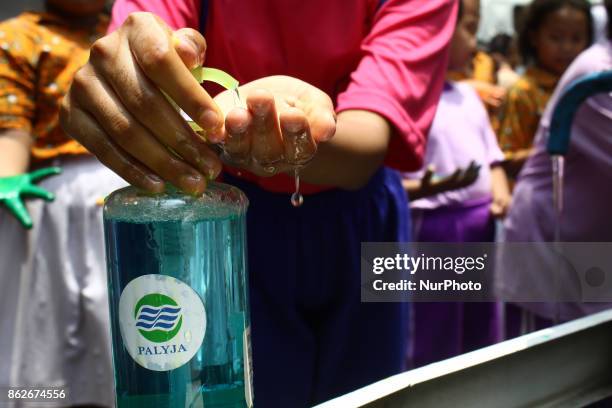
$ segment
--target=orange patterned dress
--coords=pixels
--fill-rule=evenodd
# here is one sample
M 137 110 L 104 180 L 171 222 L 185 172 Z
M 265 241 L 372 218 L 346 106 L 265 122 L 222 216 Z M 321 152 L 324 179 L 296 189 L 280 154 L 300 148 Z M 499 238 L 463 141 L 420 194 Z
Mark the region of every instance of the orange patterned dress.
M 46 159 L 65 154 L 80 154 L 87 153 L 85 148 L 65 134 L 59 125 L 58 115 L 62 99 L 67 92 L 70 84 L 76 72 L 88 59 L 90 45 L 98 38 L 105 34 L 109 19 L 105 15 L 91 28 L 75 28 L 69 22 L 54 14 L 27 12 L 0 23 L 0 129 L 21 129 L 32 135 L 33 140 L 32 153 L 33 159 Z
M 500 126 L 498 132 L 499 145 L 509 158 L 514 152 L 531 148 L 535 134 L 538 128 L 540 119 L 560 77 L 547 72 L 535 67 L 530 67 L 524 76 L 516 82 L 509 91 L 506 102 L 502 109 L 500 117 Z

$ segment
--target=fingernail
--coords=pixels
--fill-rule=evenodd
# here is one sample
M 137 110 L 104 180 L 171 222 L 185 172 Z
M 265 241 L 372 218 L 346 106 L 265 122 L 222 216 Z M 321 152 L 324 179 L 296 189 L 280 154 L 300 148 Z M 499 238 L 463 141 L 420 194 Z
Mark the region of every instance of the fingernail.
M 211 109 L 208 109 L 201 115 L 200 120 L 200 124 L 203 125 L 204 129 L 209 130 L 214 130 L 218 129 L 222 126 L 221 119 L 217 112 Z
M 217 129 L 212 130 L 205 133 L 206 137 L 207 140 L 213 143 L 218 143 L 223 141 L 224 139 L 224 134 L 221 128 L 217 128 Z
M 268 103 L 262 102 L 264 103 L 259 102 L 261 103 L 253 103 L 252 106 L 253 113 L 258 116 L 264 116 L 268 113 L 269 109 L 269 107 Z
M 244 122 L 239 123 L 241 124 L 235 124 L 229 127 L 230 131 L 229 133 L 231 134 L 240 135 L 244 134 L 247 131 L 248 127 L 248 123 Z
M 213 181 L 214 180 L 218 177 L 220 173 L 220 169 L 212 168 L 208 168 L 206 171 L 206 176 L 209 181 Z
M 152 175 L 148 175 L 148 179 L 154 183 L 160 183 L 164 181 L 159 177 L 157 175 L 151 174 Z
M 285 122 L 283 127 L 288 131 L 293 133 L 297 133 L 303 131 L 304 127 L 302 122 L 296 121 L 292 122 Z
M 147 179 L 149 182 L 150 190 L 155 193 L 161 193 L 166 190 L 165 189 L 165 184 L 163 180 L 159 177 L 155 175 L 149 175 L 148 174 Z
M 203 180 L 200 175 L 193 174 L 189 174 L 180 177 L 179 182 L 180 180 L 181 189 L 188 192 L 195 193 L 199 192 L 202 188 L 202 184 Z

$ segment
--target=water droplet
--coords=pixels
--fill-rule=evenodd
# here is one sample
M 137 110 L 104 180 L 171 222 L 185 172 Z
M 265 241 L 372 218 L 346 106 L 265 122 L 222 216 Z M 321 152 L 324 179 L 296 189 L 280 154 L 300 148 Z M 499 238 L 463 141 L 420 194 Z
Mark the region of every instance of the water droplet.
M 295 185 L 295 192 L 292 194 L 291 199 L 291 203 L 295 208 L 300 207 L 303 203 L 304 200 L 302 195 L 299 190 L 300 190 L 300 181 L 299 170 L 297 167 L 294 169 Z
M 295 207 L 300 207 L 303 203 L 304 200 L 302 194 L 298 192 L 296 192 L 292 194 L 291 199 L 291 204 Z
M 238 107 L 242 106 L 241 99 L 241 98 L 238 87 L 237 87 L 235 88 L 234 89 L 234 103 L 236 107 Z

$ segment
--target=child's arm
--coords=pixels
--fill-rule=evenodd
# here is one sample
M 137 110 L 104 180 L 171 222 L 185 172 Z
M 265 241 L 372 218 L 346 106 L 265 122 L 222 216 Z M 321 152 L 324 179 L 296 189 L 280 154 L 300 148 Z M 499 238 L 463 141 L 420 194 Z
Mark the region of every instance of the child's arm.
M 503 168 L 498 163 L 491 166 L 492 196 L 493 201 L 491 205 L 491 213 L 498 218 L 504 218 L 508 211 L 511 203 L 511 195 L 506 174 Z
M 24 173 L 26 172 L 29 166 L 31 140 L 31 136 L 26 131 L 15 129 L 0 130 L 0 178 L 4 177 L 8 177 Z
M 506 152 L 504 160 L 501 165 L 502 165 L 506 173 L 510 178 L 515 179 L 517 178 L 520 171 L 527 160 L 533 153 L 533 148 L 524 148 Z
M 350 190 L 358 189 L 367 183 L 371 176 L 383 163 L 391 137 L 391 127 L 387 120 L 375 113 L 366 111 L 349 110 L 338 114 L 335 137 L 330 141 L 319 145 L 317 154 L 309 165 L 302 172 L 303 180 L 310 183 L 331 185 Z M 337 165 L 341 162 L 341 166 Z

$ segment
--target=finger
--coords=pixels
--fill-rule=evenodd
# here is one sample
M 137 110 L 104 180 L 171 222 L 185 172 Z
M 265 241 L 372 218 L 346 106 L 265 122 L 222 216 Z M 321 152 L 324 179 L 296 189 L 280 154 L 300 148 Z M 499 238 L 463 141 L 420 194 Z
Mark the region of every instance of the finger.
M 252 123 L 248 131 L 251 139 L 251 156 L 253 160 L 263 168 L 274 172 L 274 165 L 283 159 L 284 151 L 284 147 L 279 127 L 274 98 L 268 91 L 262 90 L 256 90 L 251 93 L 247 99 L 247 106 L 253 117 Z
M 452 183 L 456 182 L 460 180 L 462 175 L 462 171 L 461 169 L 457 169 L 448 177 L 448 181 Z
M 61 173 L 61 168 L 57 167 L 49 167 L 45 168 L 42 168 L 31 172 L 29 173 L 31 181 L 35 182 L 43 178 L 53 175 L 57 175 Z
M 300 166 L 308 163 L 314 156 L 317 150 L 317 146 L 312 137 L 309 125 L 304 114 L 300 109 L 294 108 L 287 108 L 280 116 L 280 122 L 283 140 L 285 149 L 284 150 L 285 159 L 288 164 Z
M 207 138 L 212 141 L 218 141 L 222 140 L 223 135 L 220 131 L 223 125 L 223 117 L 221 111 L 213 100 L 192 75 L 174 47 L 171 31 L 159 18 L 147 13 L 134 13 L 126 20 L 127 30 L 127 40 L 130 50 L 138 64 L 145 74 L 157 87 L 163 91 L 199 125 L 206 131 Z M 185 43 L 199 48 L 193 51 L 194 55 L 199 55 L 205 51 L 201 48 L 206 44 L 202 42 L 195 42 L 191 43 Z M 185 38 L 183 31 L 180 38 Z
M 503 216 L 503 210 L 501 206 L 498 203 L 494 202 L 491 205 L 491 213 L 494 217 L 499 218 Z
M 98 42 L 98 46 L 92 49 L 92 67 L 87 67 L 77 74 L 74 83 L 87 82 L 80 86 L 84 88 L 82 102 L 90 112 L 98 112 L 104 104 L 113 103 L 120 106 L 132 116 L 143 126 L 163 145 L 175 152 L 194 168 L 211 179 L 215 179 L 221 170 L 221 164 L 219 159 L 181 117 L 155 85 L 150 81 L 134 61 L 128 49 L 121 49 L 115 59 L 105 58 L 105 48 L 111 46 Z M 148 154 L 147 150 L 128 149 L 130 154 L 142 161 L 141 155 Z M 99 92 L 113 96 L 114 101 L 100 100 Z M 172 180 L 157 167 L 152 167 L 153 170 L 168 180 Z M 182 174 L 185 166 L 176 166 L 175 173 Z M 107 118 L 97 117 L 99 123 L 105 124 Z M 130 136 L 130 132 L 125 133 L 137 143 L 138 139 Z M 171 166 L 177 162 L 170 162 Z
M 190 69 L 204 65 L 205 55 L 207 45 L 203 36 L 196 30 L 189 28 L 183 28 L 173 32 L 173 44 L 177 53 L 186 66 Z
M 307 116 L 313 139 L 317 142 L 328 141 L 335 135 L 337 118 L 331 98 L 323 92 L 318 90 L 314 90 L 296 101 L 295 106 L 303 110 Z M 305 99 L 309 102 L 303 103 L 302 99 Z
M 102 129 L 96 132 L 98 138 L 111 138 L 118 147 L 124 150 L 126 154 L 136 159 L 142 164 L 164 179 L 169 181 L 178 188 L 190 194 L 201 194 L 204 190 L 206 185 L 204 177 L 198 171 L 169 151 L 144 127 L 124 108 L 110 87 L 99 80 L 93 78 L 89 85 L 89 96 L 78 101 L 83 108 L 90 112 Z M 200 163 L 202 168 L 204 163 Z
M 52 193 L 40 187 L 33 185 L 27 185 L 22 188 L 22 193 L 25 194 L 41 198 L 46 200 L 47 201 L 52 201 L 55 199 L 55 195 Z
M 6 206 L 9 210 L 25 228 L 29 229 L 33 226 L 32 220 L 26 208 L 20 198 L 15 197 L 4 200 Z
M 435 168 L 433 165 L 428 165 L 430 166 L 427 166 L 426 170 L 422 178 L 421 184 L 423 187 L 427 187 L 431 185 L 434 174 Z
M 251 114 L 247 109 L 239 108 L 235 108 L 227 114 L 225 125 L 227 134 L 224 146 L 224 151 L 234 163 L 244 163 L 248 162 L 251 148 L 251 139 L 248 130 L 252 123 L 253 119 Z
M 478 174 L 479 168 L 474 161 L 472 161 L 465 172 L 464 177 L 469 180 L 475 179 L 476 178 Z
M 310 125 L 312 136 L 318 142 L 328 141 L 335 135 L 337 118 L 332 105 L 325 108 L 316 108 L 311 116 Z
M 71 134 L 73 129 L 78 130 L 79 138 L 80 143 L 96 156 L 100 162 L 110 168 L 129 183 L 142 189 L 154 193 L 158 193 L 164 191 L 165 185 L 163 181 L 156 175 L 133 158 L 112 142 L 101 127 L 90 114 L 76 107 L 70 107 L 71 102 L 66 103 L 70 98 L 70 92 L 62 106 L 62 127 L 66 130 L 68 134 Z

